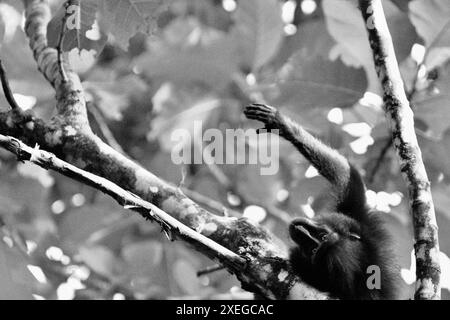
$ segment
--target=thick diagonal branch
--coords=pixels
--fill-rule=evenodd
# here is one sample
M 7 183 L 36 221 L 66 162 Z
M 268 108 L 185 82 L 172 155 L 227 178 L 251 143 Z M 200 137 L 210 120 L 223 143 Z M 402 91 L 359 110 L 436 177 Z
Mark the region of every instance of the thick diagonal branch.
M 319 292 L 302 282 L 300 278 L 293 273 L 288 262 L 286 247 L 263 228 L 252 224 L 246 219 L 217 216 L 202 208 L 190 199 L 179 189 L 164 181 L 106 144 L 93 134 L 87 121 L 84 93 L 78 77 L 68 66 L 64 66 L 68 81 L 63 81 L 58 65 L 56 49 L 47 46 L 46 29 L 51 15 L 46 0 L 24 0 L 26 11 L 26 32 L 39 69 L 53 86 L 56 92 L 58 114 L 48 123 L 20 110 L 13 110 L 0 114 L 0 134 L 16 137 L 28 145 L 39 144 L 42 148 L 54 154 L 59 158 L 83 170 L 104 178 L 154 205 L 193 230 L 237 254 L 247 260 L 246 268 L 237 272 L 235 268 L 227 267 L 241 281 L 243 288 L 267 298 L 278 299 L 292 298 L 297 299 L 326 299 L 327 295 Z
M 438 231 L 430 185 L 422 158 L 414 128 L 414 116 L 406 94 L 396 58 L 392 40 L 382 6 L 381 0 L 358 0 L 369 37 L 369 41 L 373 52 L 376 71 L 382 86 L 385 112 L 392 133 L 393 143 L 399 159 L 402 173 L 407 185 L 414 227 L 416 263 L 417 269 L 416 273 L 417 277 L 415 299 L 440 299 L 440 273 Z
M 78 168 L 58 158 L 54 155 L 48 152 L 39 149 L 39 147 L 32 148 L 14 137 L 6 136 L 0 134 L 0 146 L 15 154 L 19 160 L 23 161 L 27 160 L 45 169 L 55 171 L 65 176 L 90 186 L 107 194 L 116 200 L 120 205 L 137 212 L 145 218 L 156 222 L 160 224 L 163 231 L 168 233 L 170 237 L 175 236 L 179 237 L 191 244 L 200 251 L 205 252 L 209 257 L 219 260 L 223 265 L 227 265 L 232 270 L 239 271 L 245 269 L 246 260 L 231 251 L 208 238 L 191 229 L 169 215 L 154 205 L 125 190 L 108 180 Z
M 304 284 L 292 271 L 288 262 L 286 249 L 281 242 L 275 240 L 273 236 L 263 228 L 252 224 L 245 218 L 226 217 L 215 215 L 202 208 L 190 199 L 186 197 L 182 191 L 160 179 L 134 162 L 114 150 L 94 135 L 76 131 L 73 127 L 55 122 L 48 124 L 28 113 L 24 113 L 19 110 L 12 110 L 6 113 L 0 113 L 0 134 L 12 136 L 29 145 L 39 144 L 42 148 L 53 153 L 59 158 L 77 165 L 84 170 L 105 178 L 156 206 L 185 225 L 243 257 L 248 261 L 247 267 L 239 272 L 226 268 L 236 274 L 245 289 L 258 293 L 267 298 L 282 299 L 290 298 L 297 299 L 326 299 L 327 296 Z

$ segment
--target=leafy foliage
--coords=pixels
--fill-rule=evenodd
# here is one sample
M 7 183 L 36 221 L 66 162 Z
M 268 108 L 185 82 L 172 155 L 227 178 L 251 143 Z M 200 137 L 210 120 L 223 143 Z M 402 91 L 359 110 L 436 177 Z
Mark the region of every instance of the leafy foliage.
M 413 276 L 411 262 L 412 237 L 407 195 L 392 148 L 384 149 L 390 138 L 385 125 L 381 99 L 365 29 L 355 0 L 315 0 L 317 7 L 311 12 L 298 5 L 289 18 L 284 0 L 213 1 L 207 0 L 81 0 L 80 30 L 66 30 L 63 51 L 88 54 L 90 58 L 69 59 L 73 67 L 80 71 L 89 104 L 91 126 L 98 135 L 110 143 L 111 135 L 127 154 L 161 178 L 209 197 L 258 221 L 286 242 L 286 227 L 277 216 L 277 209 L 294 216 L 316 214 L 327 209 L 328 186 L 288 143 L 280 141 L 280 169 L 274 176 L 260 176 L 259 165 L 189 165 L 182 169 L 171 161 L 171 133 L 176 129 L 185 129 L 201 141 L 202 133 L 193 126 L 200 119 L 204 129 L 255 128 L 257 124 L 242 118 L 242 107 L 252 99 L 264 100 L 277 106 L 345 155 L 364 171 L 372 206 L 386 213 L 405 275 Z M 180 243 L 168 243 L 157 227 L 134 216 L 91 189 L 56 175 L 21 164 L 0 149 L 0 202 L 0 298 L 67 298 L 138 299 L 179 297 L 200 298 L 249 298 L 248 294 L 236 289 L 237 280 L 223 271 L 197 277 L 196 272 L 214 263 Z M 433 191 L 440 227 L 450 223 L 448 190 L 450 182 L 450 120 L 448 111 L 450 86 L 450 2 L 446 0 L 413 0 L 408 3 L 401 1 L 383 1 L 403 77 L 414 108 L 416 128 Z M 14 0 L 0 2 L 0 55 L 6 66 L 11 85 L 21 106 L 32 100 L 33 111 L 46 120 L 53 115 L 54 93 L 37 70 L 20 25 L 23 8 Z M 52 1 L 52 19 L 47 30 L 50 45 L 57 46 L 65 11 L 65 1 Z M 450 237 L 441 232 L 440 239 L 442 251 L 450 253 Z M 247 152 L 255 152 L 258 142 L 248 141 Z M 449 297 L 450 283 L 444 282 L 444 297 Z M 0 94 L 0 108 L 6 110 L 6 100 Z M 187 141 L 198 152 L 203 145 Z M 412 287 L 405 284 L 405 298 L 410 295 Z M 450 274 L 448 266 L 443 264 L 444 274 Z

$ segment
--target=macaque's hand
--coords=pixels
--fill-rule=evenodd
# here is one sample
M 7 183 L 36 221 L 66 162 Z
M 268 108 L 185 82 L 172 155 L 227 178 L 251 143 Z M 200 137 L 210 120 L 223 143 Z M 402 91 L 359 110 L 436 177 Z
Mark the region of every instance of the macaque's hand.
M 285 130 L 285 122 L 280 112 L 274 107 L 261 104 L 254 103 L 245 107 L 244 113 L 248 119 L 257 120 L 264 123 L 264 127 L 256 130 L 258 134 L 263 130 L 267 130 L 268 133 L 275 129 L 279 129 L 279 135 L 282 135 Z

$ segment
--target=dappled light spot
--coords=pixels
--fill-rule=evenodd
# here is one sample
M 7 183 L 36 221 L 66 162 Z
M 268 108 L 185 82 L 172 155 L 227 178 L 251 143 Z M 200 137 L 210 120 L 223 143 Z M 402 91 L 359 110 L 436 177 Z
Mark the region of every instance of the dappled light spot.
M 303 0 L 301 3 L 301 8 L 303 13 L 307 15 L 313 14 L 316 9 L 317 9 L 317 5 L 316 1 L 312 0 Z
M 236 10 L 237 5 L 235 0 L 222 0 L 222 5 L 225 10 L 229 12 L 234 12 L 232 11 Z
M 251 206 L 247 206 L 244 210 L 243 217 L 245 217 L 254 222 L 259 223 L 263 222 L 267 215 L 267 213 L 265 209 L 259 206 L 253 205 L 249 205 Z
M 51 205 L 51 209 L 54 214 L 58 215 L 62 213 L 66 210 L 66 206 L 64 202 L 65 201 L 59 200 L 56 201 L 52 203 L 54 204 Z
M 34 265 L 27 265 L 27 267 L 30 272 L 38 282 L 42 283 L 46 283 L 47 282 L 47 278 L 44 273 L 42 269 L 38 266 Z

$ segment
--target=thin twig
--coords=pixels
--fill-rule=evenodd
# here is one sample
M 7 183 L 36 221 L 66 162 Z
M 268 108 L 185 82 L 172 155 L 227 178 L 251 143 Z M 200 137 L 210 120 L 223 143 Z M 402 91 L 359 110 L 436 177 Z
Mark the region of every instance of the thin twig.
M 68 80 L 67 75 L 64 68 L 63 55 L 64 52 L 63 49 L 64 42 L 66 30 L 67 14 L 67 4 L 69 3 L 66 3 L 65 8 L 66 8 L 65 13 L 62 19 L 61 29 L 58 42 L 57 49 L 57 61 L 63 83 L 67 83 Z
M 94 102 L 89 102 L 88 105 L 88 111 L 93 117 L 98 126 L 100 131 L 106 141 L 112 148 L 121 153 L 125 155 L 126 155 L 126 153 L 123 149 L 119 143 L 115 138 L 113 134 L 105 120 L 103 115 Z
M 36 164 L 45 169 L 50 169 L 101 191 L 115 199 L 118 203 L 126 208 L 137 212 L 147 219 L 150 219 L 159 223 L 165 232 L 178 236 L 197 247 L 204 250 L 211 256 L 216 258 L 233 270 L 242 270 L 246 264 L 246 260 L 228 249 L 188 227 L 154 205 L 125 190 L 108 180 L 78 168 L 58 158 L 54 155 L 48 152 L 41 150 L 37 147 L 31 148 L 16 138 L 2 135 L 0 135 L 0 146 L 15 154 L 22 161 L 26 160 Z
M 224 266 L 220 264 L 216 264 L 216 265 L 209 266 L 206 268 L 197 272 L 197 277 L 201 277 L 201 276 L 209 274 L 225 269 L 225 267 Z
M 15 100 L 15 99 L 10 88 L 9 84 L 3 64 L 1 58 L 0 61 L 0 76 L 2 84 L 3 91 L 6 99 L 10 105 L 12 109 L 16 109 L 16 110 L 20 109 L 20 108 Z
M 367 180 L 369 184 L 372 184 L 376 175 L 382 164 L 387 153 L 391 147 L 392 145 L 392 140 L 390 137 L 387 142 L 382 149 L 377 159 L 374 167 L 371 172 L 368 176 Z

